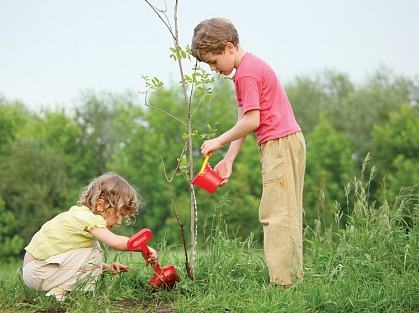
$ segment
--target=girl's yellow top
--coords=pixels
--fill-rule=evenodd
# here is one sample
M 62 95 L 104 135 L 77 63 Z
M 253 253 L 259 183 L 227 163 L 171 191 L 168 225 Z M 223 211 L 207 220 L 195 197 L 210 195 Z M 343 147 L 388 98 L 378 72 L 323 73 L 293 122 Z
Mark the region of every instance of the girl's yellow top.
M 25 249 L 39 260 L 45 260 L 54 255 L 61 254 L 74 249 L 92 247 L 98 240 L 88 232 L 94 228 L 106 228 L 106 221 L 102 216 L 92 213 L 86 206 L 72 206 L 69 211 L 60 214 L 44 224 L 41 228 L 33 237 L 29 244 Z

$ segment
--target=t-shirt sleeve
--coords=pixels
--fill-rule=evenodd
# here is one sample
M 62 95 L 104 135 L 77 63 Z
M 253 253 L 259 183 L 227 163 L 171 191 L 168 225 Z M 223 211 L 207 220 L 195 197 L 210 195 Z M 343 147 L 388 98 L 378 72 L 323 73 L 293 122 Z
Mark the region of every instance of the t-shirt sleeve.
M 251 110 L 260 110 L 260 84 L 256 78 L 249 76 L 245 76 L 240 78 L 237 82 L 237 90 L 238 106 L 242 106 L 243 110 L 243 114 Z
M 101 216 L 95 215 L 95 217 L 91 220 L 89 220 L 89 222 L 86 227 L 86 231 L 87 229 L 88 231 L 94 228 L 105 228 L 107 227 L 106 222 Z
M 78 210 L 78 211 L 74 213 L 74 217 L 80 224 L 83 228 L 84 231 L 89 231 L 94 228 L 105 228 L 107 227 L 105 219 L 102 216 L 94 214 L 95 213 Z

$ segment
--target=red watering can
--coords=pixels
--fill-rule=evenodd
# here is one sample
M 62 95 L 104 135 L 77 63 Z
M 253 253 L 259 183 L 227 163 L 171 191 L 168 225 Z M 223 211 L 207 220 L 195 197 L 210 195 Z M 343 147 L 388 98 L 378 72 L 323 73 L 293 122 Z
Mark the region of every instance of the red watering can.
M 197 176 L 195 177 L 191 183 L 198 186 L 211 193 L 214 193 L 215 191 L 220 185 L 223 180 L 223 178 L 216 173 L 207 162 L 208 162 L 209 156 L 207 156 L 204 161 L 201 169 Z
M 155 290 L 160 289 L 164 289 L 174 287 L 175 283 L 179 281 L 179 277 L 174 267 L 175 266 L 168 266 L 164 268 L 160 268 L 159 262 L 153 266 L 155 273 L 152 278 L 148 281 L 148 285 Z M 146 261 L 149 257 L 150 253 L 148 246 L 145 244 L 152 238 L 152 233 L 150 229 L 145 228 L 141 230 L 134 235 L 128 240 L 127 245 L 128 249 L 134 251 L 140 249 Z

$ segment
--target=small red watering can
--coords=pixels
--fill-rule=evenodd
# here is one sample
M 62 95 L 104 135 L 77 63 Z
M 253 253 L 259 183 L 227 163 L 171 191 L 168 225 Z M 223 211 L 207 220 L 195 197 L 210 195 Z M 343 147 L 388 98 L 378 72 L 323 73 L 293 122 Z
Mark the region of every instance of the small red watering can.
M 179 281 L 179 277 L 173 265 L 164 268 L 160 268 L 159 262 L 154 266 L 155 273 L 152 278 L 148 281 L 148 285 L 154 289 L 152 290 L 171 288 Z M 152 231 L 146 228 L 141 230 L 134 235 L 128 240 L 127 245 L 128 249 L 134 251 L 140 248 L 144 258 L 147 260 L 149 257 L 150 252 L 146 242 L 150 240 L 152 236 Z
M 204 161 L 200 171 L 196 177 L 195 177 L 191 183 L 198 186 L 211 193 L 214 193 L 215 191 L 220 185 L 223 180 L 223 178 L 216 173 L 211 167 L 208 163 L 209 156 L 207 156 Z

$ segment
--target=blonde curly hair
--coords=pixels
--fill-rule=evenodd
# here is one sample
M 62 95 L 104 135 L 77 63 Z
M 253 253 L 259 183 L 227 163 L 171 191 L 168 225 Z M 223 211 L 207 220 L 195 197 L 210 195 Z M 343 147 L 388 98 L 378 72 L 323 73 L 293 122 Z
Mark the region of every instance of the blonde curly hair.
M 127 180 L 113 172 L 107 172 L 92 180 L 83 190 L 77 203 L 80 206 L 85 206 L 90 209 L 94 214 L 100 214 L 96 209 L 99 198 L 105 202 L 103 207 L 105 210 L 114 209 L 118 218 L 121 216 L 121 210 L 128 213 L 125 216 L 125 221 L 127 224 L 131 224 L 135 222 L 135 218 L 138 213 L 138 209 L 144 206 L 144 201 L 137 193 L 135 189 L 127 181 Z

